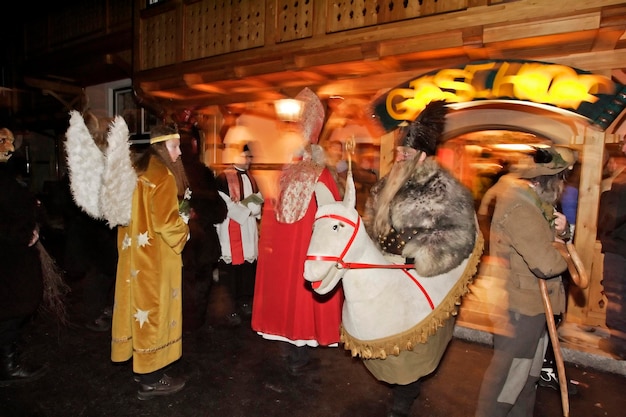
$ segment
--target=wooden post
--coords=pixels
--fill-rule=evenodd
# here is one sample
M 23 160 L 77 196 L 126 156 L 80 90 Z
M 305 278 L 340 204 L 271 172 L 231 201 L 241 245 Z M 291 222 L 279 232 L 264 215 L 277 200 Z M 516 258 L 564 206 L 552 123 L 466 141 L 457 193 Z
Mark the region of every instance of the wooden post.
M 591 271 L 597 231 L 598 206 L 600 197 L 600 188 L 602 172 L 602 163 L 606 133 L 586 127 L 583 137 L 576 138 L 576 142 L 582 142 L 581 163 L 581 173 L 577 214 L 574 243 L 576 250 L 580 257 L 586 271 Z M 568 301 L 567 317 L 568 321 L 587 324 L 587 315 L 589 308 L 589 289 L 582 289 L 574 286 L 570 286 Z

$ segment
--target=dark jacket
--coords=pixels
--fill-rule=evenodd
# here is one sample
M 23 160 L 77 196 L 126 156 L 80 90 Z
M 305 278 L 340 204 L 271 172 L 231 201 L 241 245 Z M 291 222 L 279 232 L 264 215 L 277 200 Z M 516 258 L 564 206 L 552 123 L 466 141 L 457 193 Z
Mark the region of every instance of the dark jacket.
M 26 188 L 17 182 L 15 178 L 4 165 L 0 163 L 0 315 L 0 320 L 27 316 L 33 314 L 37 309 L 42 299 L 43 293 L 43 283 L 39 252 L 36 246 L 28 246 L 37 225 L 37 200 Z
M 217 182 L 212 170 L 203 164 L 196 162 L 185 166 L 192 192 L 192 196 L 190 204 L 196 215 L 195 219 L 189 223 L 191 234 L 190 240 L 186 246 L 183 254 L 185 267 L 191 262 L 191 269 L 197 272 L 204 271 L 211 271 L 213 266 L 219 259 L 221 255 L 220 242 L 214 225 L 224 221 L 227 214 L 226 202 L 219 196 Z
M 613 181 L 610 190 L 603 192 L 600 197 L 598 223 L 598 238 L 602 243 L 602 251 L 621 255 L 622 257 L 626 257 L 626 170 L 623 170 Z

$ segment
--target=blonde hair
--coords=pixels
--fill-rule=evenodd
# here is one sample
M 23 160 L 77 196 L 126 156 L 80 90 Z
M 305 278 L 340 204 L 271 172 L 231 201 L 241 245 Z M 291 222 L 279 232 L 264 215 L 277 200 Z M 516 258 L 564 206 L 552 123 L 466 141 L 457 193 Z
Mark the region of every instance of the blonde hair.
M 136 171 L 139 175 L 146 171 L 151 156 L 157 157 L 172 173 L 176 180 L 178 198 L 182 199 L 189 184 L 181 158 L 177 159 L 176 163 L 172 161 L 166 146 L 166 141 L 171 139 L 180 138 L 176 124 L 165 124 L 154 127 L 151 132 L 151 145 L 135 160 L 134 166 Z M 166 139 L 161 139 L 166 136 L 170 136 Z

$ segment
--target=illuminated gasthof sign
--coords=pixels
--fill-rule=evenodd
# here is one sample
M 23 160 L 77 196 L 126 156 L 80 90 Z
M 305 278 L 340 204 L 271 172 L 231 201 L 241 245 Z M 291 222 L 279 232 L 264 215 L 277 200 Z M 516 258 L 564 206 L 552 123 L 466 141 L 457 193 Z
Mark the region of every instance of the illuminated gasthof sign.
M 532 102 L 556 107 L 574 112 L 586 118 L 591 122 L 603 128 L 607 127 L 621 111 L 626 103 L 626 89 L 605 76 L 597 75 L 566 66 L 534 61 L 481 61 L 472 63 L 459 68 L 443 69 L 431 72 L 409 81 L 392 89 L 374 103 L 374 113 L 386 130 L 392 130 L 405 120 L 414 120 L 427 104 L 434 100 L 444 100 L 450 103 L 458 103 L 485 100 L 512 100 Z

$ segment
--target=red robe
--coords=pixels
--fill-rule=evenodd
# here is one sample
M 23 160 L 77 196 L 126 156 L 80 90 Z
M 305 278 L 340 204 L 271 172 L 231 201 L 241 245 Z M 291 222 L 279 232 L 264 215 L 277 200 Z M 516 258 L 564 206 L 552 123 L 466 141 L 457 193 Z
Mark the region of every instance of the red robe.
M 277 222 L 273 204 L 269 201 L 265 202 L 259 245 L 259 253 L 253 305 L 252 328 L 267 339 L 288 341 L 299 346 L 307 345 L 312 346 L 322 345 L 327 346 L 339 343 L 342 307 L 344 297 L 341 287 L 324 296 L 320 296 L 312 291 L 310 285 L 303 277 L 304 263 L 310 240 L 317 206 L 314 194 L 312 195 L 305 215 L 293 224 Z M 318 180 L 327 186 L 337 201 L 340 197 L 337 186 L 328 170 L 324 168 Z

